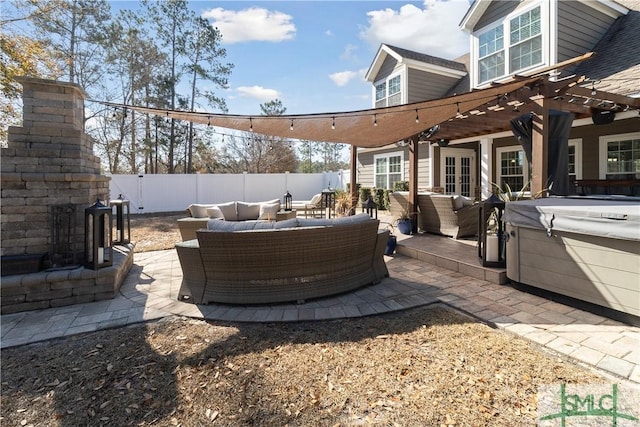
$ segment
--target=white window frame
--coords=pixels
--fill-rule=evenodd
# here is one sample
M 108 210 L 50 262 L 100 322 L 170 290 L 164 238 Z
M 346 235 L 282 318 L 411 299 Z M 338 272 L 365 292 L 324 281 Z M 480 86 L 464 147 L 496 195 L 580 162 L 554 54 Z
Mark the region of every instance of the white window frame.
M 575 146 L 575 180 L 582 180 L 582 172 L 583 174 L 582 167 L 583 160 L 582 153 L 582 139 L 571 139 L 567 142 L 569 146 Z
M 630 133 L 620 134 L 600 136 L 599 139 L 599 179 L 606 180 L 607 170 L 607 163 L 608 143 L 628 139 L 640 139 L 640 132 L 634 132 Z
M 404 180 L 405 174 L 405 170 L 404 151 L 395 151 L 386 153 L 376 154 L 373 157 L 373 186 L 376 187 L 378 174 L 377 169 L 377 161 L 382 158 L 386 159 L 387 169 L 385 173 L 386 177 L 387 189 L 392 189 L 389 183 L 389 158 L 394 157 L 400 157 L 400 181 Z
M 405 84 L 406 78 L 403 78 L 404 73 L 400 72 L 395 73 L 391 74 L 384 79 L 374 82 L 373 89 L 374 108 L 380 108 L 389 106 L 389 99 L 391 95 L 389 93 L 389 84 L 392 79 L 400 77 L 400 89 L 398 93 L 400 94 L 400 103 L 399 105 L 405 103 L 406 89 Z M 380 99 L 376 99 L 377 95 L 377 87 L 384 84 L 385 90 L 385 96 Z M 378 102 L 384 100 L 384 105 L 378 106 Z
M 518 74 L 526 72 L 549 64 L 551 55 L 555 55 L 550 43 L 551 33 L 551 28 L 555 24 L 548 19 L 552 14 L 550 11 L 553 2 L 549 1 L 543 1 L 541 2 L 534 2 L 525 8 L 519 9 L 504 17 L 498 22 L 494 22 L 476 31 L 472 36 L 471 78 L 475 87 L 484 87 L 493 82 L 499 81 L 517 73 Z M 512 46 L 510 39 L 510 21 L 515 18 L 529 12 L 538 7 L 540 8 L 541 32 L 540 32 L 542 51 L 540 63 L 530 65 L 522 69 L 510 71 L 510 50 Z M 483 82 L 480 81 L 479 52 L 479 36 L 492 30 L 501 25 L 503 29 L 503 46 L 502 50 L 504 58 L 504 74 Z
M 502 182 L 502 178 L 501 157 L 503 153 L 512 152 L 521 152 L 524 160 L 523 165 L 523 174 L 522 176 L 524 185 L 527 185 L 529 182 L 529 168 L 525 153 L 522 147 L 518 146 L 506 146 L 496 148 L 496 180 L 495 184 L 497 185 Z M 519 192 L 522 188 L 510 188 L 514 192 Z

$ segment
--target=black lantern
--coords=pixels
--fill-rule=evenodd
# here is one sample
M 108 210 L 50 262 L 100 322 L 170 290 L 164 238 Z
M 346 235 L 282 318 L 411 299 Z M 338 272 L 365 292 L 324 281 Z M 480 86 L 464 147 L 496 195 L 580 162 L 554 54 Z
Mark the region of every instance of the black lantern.
M 96 270 L 100 268 L 111 266 L 113 262 L 112 247 L 112 208 L 106 206 L 98 199 L 95 204 L 90 207 L 85 209 L 85 228 L 84 251 L 84 263 L 86 268 L 90 268 Z
M 366 212 L 367 214 L 373 218 L 377 219 L 378 215 L 377 205 L 374 201 L 371 195 L 369 195 L 368 199 L 363 203 L 362 204 L 362 212 Z
M 130 243 L 130 206 L 129 201 L 123 198 L 121 193 L 118 198 L 110 201 L 110 207 L 116 206 L 116 232 L 113 244 L 120 245 L 124 245 Z
M 322 206 L 325 211 L 326 218 L 331 218 L 335 211 L 335 191 L 329 187 L 322 191 Z
M 287 190 L 283 197 L 284 207 L 284 211 L 292 211 L 292 196 L 289 192 L 288 190 Z
M 478 255 L 481 259 L 483 266 L 502 268 L 506 267 L 506 258 L 504 234 L 505 232 L 503 217 L 505 206 L 505 202 L 494 194 L 490 197 L 480 204 L 478 227 Z

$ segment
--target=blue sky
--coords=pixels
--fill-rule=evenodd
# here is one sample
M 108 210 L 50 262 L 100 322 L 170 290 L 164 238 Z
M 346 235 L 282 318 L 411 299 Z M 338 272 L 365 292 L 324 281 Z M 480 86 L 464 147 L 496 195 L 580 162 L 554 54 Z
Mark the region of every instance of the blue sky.
M 371 108 L 371 84 L 363 80 L 381 42 L 449 59 L 455 58 L 469 51 L 468 36 L 457 27 L 470 4 L 465 0 L 408 2 L 403 1 L 190 1 L 190 7 L 221 30 L 228 61 L 236 65 L 229 79 L 231 87 L 223 93 L 231 114 L 260 114 L 259 104 L 278 98 L 287 109 L 287 114 L 294 114 L 357 110 Z

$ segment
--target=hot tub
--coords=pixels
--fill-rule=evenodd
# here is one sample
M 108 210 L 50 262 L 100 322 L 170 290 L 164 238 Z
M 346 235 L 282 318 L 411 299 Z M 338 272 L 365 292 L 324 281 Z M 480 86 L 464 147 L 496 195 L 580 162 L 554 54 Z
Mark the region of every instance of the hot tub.
M 507 226 L 506 258 L 508 278 L 514 282 L 542 289 L 634 316 L 640 316 L 640 197 L 555 197 L 506 203 L 504 216 Z

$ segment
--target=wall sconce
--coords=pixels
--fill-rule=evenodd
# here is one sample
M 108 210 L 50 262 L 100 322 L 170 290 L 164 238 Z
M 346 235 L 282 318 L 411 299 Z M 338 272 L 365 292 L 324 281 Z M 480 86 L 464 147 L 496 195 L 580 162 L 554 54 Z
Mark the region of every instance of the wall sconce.
M 95 270 L 105 267 L 111 266 L 113 262 L 112 247 L 112 208 L 106 206 L 97 200 L 95 204 L 85 209 L 85 224 L 84 247 L 84 263 L 85 267 Z
M 111 207 L 116 206 L 116 235 L 113 244 L 118 245 L 124 245 L 130 243 L 130 205 L 128 200 L 124 199 L 121 193 L 118 198 L 109 202 Z
M 288 189 L 283 197 L 284 211 L 292 211 L 292 196 L 289 192 Z

